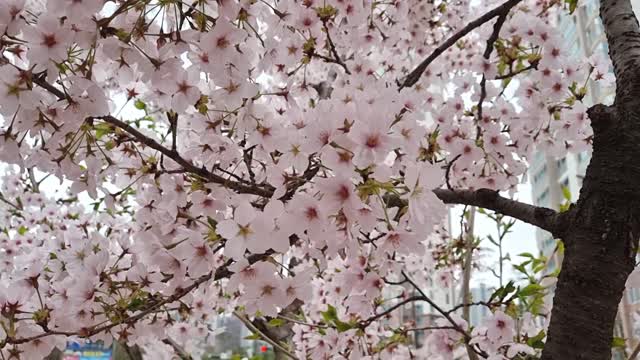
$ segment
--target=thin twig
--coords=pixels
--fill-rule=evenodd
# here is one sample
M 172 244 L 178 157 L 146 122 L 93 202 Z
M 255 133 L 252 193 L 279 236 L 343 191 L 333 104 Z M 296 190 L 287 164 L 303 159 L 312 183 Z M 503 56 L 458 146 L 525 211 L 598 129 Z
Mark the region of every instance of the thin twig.
M 507 17 L 508 11 L 499 15 L 497 20 L 494 25 L 493 32 L 487 40 L 485 50 L 483 54 L 484 59 L 488 61 L 492 52 L 493 52 L 495 42 L 496 42 L 499 37 L 500 31 Z M 486 88 L 486 78 L 483 73 L 480 85 L 481 91 L 480 96 L 477 107 L 478 111 L 478 121 L 482 121 L 482 113 L 483 103 L 487 95 Z
M 402 90 L 403 88 L 412 86 L 419 81 L 421 76 L 430 64 L 446 50 L 467 34 L 497 16 L 507 13 L 522 0 L 508 0 L 508 1 L 490 11 L 473 21 L 469 22 L 466 26 L 446 40 L 438 47 L 409 74 L 401 84 L 399 84 L 399 90 Z
M 192 356 L 185 351 L 182 346 L 181 346 L 172 339 L 168 337 L 163 340 L 163 343 L 170 345 L 174 350 L 179 357 L 183 360 L 193 360 Z
M 515 76 L 530 70 L 533 69 L 537 69 L 538 63 L 534 62 L 523 68 L 519 70 L 511 72 L 508 73 L 503 75 L 499 75 L 494 78 L 494 80 L 503 80 L 514 77 Z
M 629 360 L 635 360 L 640 353 L 640 341 L 636 346 L 628 359 Z
M 292 359 L 297 360 L 297 357 L 277 342 L 269 337 L 263 332 L 259 329 L 247 318 L 245 316 L 234 310 L 233 313 L 244 325 L 252 331 L 256 333 L 265 341 L 281 351 L 285 354 Z
M 454 330 L 456 329 L 452 326 L 430 326 L 426 327 L 405 329 L 404 332 L 420 331 L 439 330 Z
M 351 73 L 346 65 L 337 52 L 335 45 L 332 39 L 327 25 L 327 21 L 323 19 L 323 27 L 325 32 L 327 36 L 327 43 L 328 41 L 330 51 L 335 59 L 335 63 L 336 63 L 342 66 L 346 73 L 350 75 Z
M 445 311 L 426 295 L 422 289 L 402 270 L 401 273 L 417 292 L 421 295 L 421 299 L 429 304 L 448 321 L 451 323 L 453 328 L 457 331 L 462 334 L 466 343 L 467 343 L 472 339 L 469 333 L 460 327 L 460 325 L 452 318 L 450 314 Z M 477 351 L 477 353 L 484 358 L 488 358 L 488 354 L 482 350 Z
M 395 304 L 389 308 L 384 311 L 369 318 L 361 322 L 361 327 L 366 327 L 374 321 L 383 317 L 389 314 L 398 308 L 412 302 L 419 301 L 426 301 L 424 296 L 413 296 Z
M 466 237 L 465 244 L 466 251 L 464 260 L 462 292 L 463 314 L 462 316 L 465 321 L 469 322 L 470 314 L 470 308 L 469 304 L 471 301 L 470 287 L 473 256 L 474 247 L 473 246 L 473 242 L 476 207 L 472 205 L 467 222 L 466 235 L 463 227 L 461 230 L 461 237 Z M 473 347 L 467 343 L 466 346 L 467 352 L 470 360 L 477 360 L 477 355 L 474 351 Z
M 314 328 L 320 328 L 327 329 L 331 327 L 327 326 L 321 325 L 316 324 L 308 323 L 294 319 L 291 318 L 283 315 L 278 315 L 278 318 L 280 318 L 283 320 L 301 325 L 302 325 Z
M 458 160 L 461 156 L 463 154 L 459 154 L 451 160 L 447 165 L 445 175 L 445 181 L 448 189 L 453 190 L 454 190 L 450 183 L 450 171 L 452 167 L 456 160 Z
M 0 194 L 0 201 L 3 202 L 8 205 L 19 211 L 21 211 L 24 209 L 16 203 L 14 203 L 9 200 L 1 193 Z

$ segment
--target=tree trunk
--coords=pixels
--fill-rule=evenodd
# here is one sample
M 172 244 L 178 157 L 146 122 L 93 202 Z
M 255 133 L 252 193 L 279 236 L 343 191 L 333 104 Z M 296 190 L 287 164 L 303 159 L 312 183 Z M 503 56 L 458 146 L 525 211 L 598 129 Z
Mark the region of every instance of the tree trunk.
M 610 360 L 612 336 L 618 306 L 625 287 L 626 279 L 635 266 L 635 258 L 640 232 L 640 167 L 637 162 L 640 158 L 640 114 L 630 111 L 630 106 L 620 105 L 609 107 L 598 105 L 588 111 L 594 130 L 594 149 L 577 205 L 571 209 L 564 239 L 566 249 L 554 299 L 547 343 L 543 352 L 542 360 Z
M 615 104 L 611 106 L 597 105 L 591 108 L 588 113 L 594 133 L 593 144 L 593 156 L 588 168 L 578 202 L 570 211 L 563 238 L 566 248 L 565 255 L 555 294 L 547 341 L 541 360 L 609 360 L 611 356 L 611 345 L 617 310 L 624 290 L 627 277 L 634 268 L 640 230 L 640 101 L 640 30 L 629 0 L 601 0 L 600 14 L 608 42 L 617 83 Z

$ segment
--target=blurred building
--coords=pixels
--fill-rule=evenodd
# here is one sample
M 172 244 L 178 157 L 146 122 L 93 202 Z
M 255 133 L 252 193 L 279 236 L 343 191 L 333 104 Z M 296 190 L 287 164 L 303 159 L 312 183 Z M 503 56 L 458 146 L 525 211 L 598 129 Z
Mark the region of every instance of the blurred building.
M 476 327 L 482 324 L 486 318 L 492 314 L 490 310 L 485 306 L 479 305 L 470 307 L 470 311 L 469 322 L 471 326 Z M 492 294 L 496 289 L 492 287 L 487 287 L 486 283 L 480 283 L 478 287 L 474 287 L 470 289 L 471 295 L 472 297 L 471 302 L 487 302 L 490 298 Z
M 437 326 L 438 320 L 444 318 L 434 307 L 425 302 L 420 301 L 407 304 L 391 313 L 387 321 L 394 326 L 398 326 L 403 325 L 407 328 L 415 329 L 427 327 Z M 446 287 L 440 286 L 434 282 L 435 275 L 425 279 L 414 278 L 413 279 L 424 293 L 435 304 L 446 311 L 452 308 L 458 304 L 456 296 L 459 292 L 459 284 L 452 279 L 451 283 Z M 405 283 L 402 287 L 398 286 L 392 286 L 383 288 L 382 299 L 391 299 L 396 298 L 404 293 L 405 298 L 421 295 L 409 284 Z M 425 345 L 425 341 L 429 331 L 419 330 L 409 332 L 414 348 L 420 348 Z M 451 210 L 449 210 L 444 226 L 444 230 L 449 234 L 451 233 Z M 397 301 L 390 301 L 382 307 L 390 307 L 397 303 Z

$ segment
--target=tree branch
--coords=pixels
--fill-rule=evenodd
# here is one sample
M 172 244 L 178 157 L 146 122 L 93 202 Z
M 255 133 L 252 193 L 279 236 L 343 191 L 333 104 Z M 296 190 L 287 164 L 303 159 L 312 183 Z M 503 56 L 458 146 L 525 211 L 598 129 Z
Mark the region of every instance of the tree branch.
M 483 58 L 488 61 L 492 52 L 493 52 L 495 42 L 496 42 L 499 36 L 501 29 L 505 22 L 507 17 L 508 11 L 507 11 L 500 14 L 493 28 L 493 32 L 487 40 L 485 50 L 483 54 Z M 483 112 L 483 103 L 487 95 L 486 90 L 486 78 L 483 73 L 480 84 L 481 90 L 480 98 L 477 105 L 478 111 L 478 121 L 482 120 Z
M 601 0 L 600 14 L 609 46 L 609 54 L 613 63 L 617 86 L 616 91 L 616 103 L 632 101 L 636 100 L 640 94 L 640 77 L 639 73 L 640 65 L 640 30 L 639 25 L 634 13 L 630 0 Z
M 525 222 L 551 232 L 555 236 L 560 237 L 565 227 L 565 215 L 548 208 L 534 206 L 500 196 L 498 192 L 490 189 L 468 190 L 457 190 L 437 189 L 433 192 L 444 202 L 450 204 L 460 204 L 474 206 L 492 210 L 502 214 Z
M 421 299 L 429 304 L 448 321 L 456 331 L 463 335 L 465 344 L 469 345 L 471 338 L 470 334 L 466 331 L 451 317 L 450 313 L 445 311 L 435 303 L 432 299 L 428 297 L 420 287 L 403 271 L 401 273 L 404 277 L 419 294 Z M 485 351 L 479 350 L 481 351 L 475 352 L 482 357 L 487 359 L 488 355 Z M 476 350 L 472 348 L 474 351 Z
M 160 152 L 167 157 L 173 160 L 187 171 L 199 176 L 210 181 L 224 186 L 240 193 L 252 194 L 265 197 L 269 197 L 273 194 L 273 190 L 253 185 L 229 180 L 221 176 L 215 174 L 207 170 L 203 167 L 197 167 L 189 161 L 181 157 L 179 153 L 160 144 L 153 139 L 148 137 L 135 128 L 125 122 L 110 115 L 94 117 L 96 119 L 101 120 L 125 131 L 135 138 L 138 142 L 142 143 L 151 148 Z
M 508 0 L 508 1 L 490 11 L 473 21 L 472 21 L 459 31 L 450 37 L 438 47 L 409 74 L 399 88 L 401 90 L 406 87 L 410 87 L 417 83 L 423 73 L 432 62 L 446 50 L 470 32 L 497 16 L 506 15 L 512 8 L 518 4 L 522 0 Z
M 163 343 L 170 345 L 174 350 L 179 357 L 183 360 L 191 360 L 193 359 L 191 355 L 186 352 L 181 346 L 172 339 L 168 337 L 161 341 L 163 341 Z
M 275 348 L 279 350 L 285 354 L 292 359 L 297 360 L 297 357 L 284 347 L 276 341 L 272 339 L 263 332 L 257 327 L 247 318 L 245 316 L 234 310 L 233 313 L 243 324 L 253 332 L 257 333 L 263 340 L 270 344 Z
M 214 271 L 197 279 L 190 285 L 184 288 L 178 290 L 172 295 L 164 299 L 151 304 L 137 314 L 129 316 L 121 320 L 110 323 L 100 326 L 87 327 L 75 332 L 51 331 L 44 332 L 33 336 L 22 338 L 7 338 L 6 342 L 10 344 L 21 344 L 53 335 L 76 336 L 84 338 L 88 338 L 92 336 L 111 329 L 119 325 L 135 323 L 164 305 L 172 303 L 180 299 L 190 293 L 201 285 L 213 279 L 214 281 L 229 277 L 233 274 L 228 268 L 234 261 L 228 260 L 225 264 Z M 262 254 L 256 254 L 250 255 L 247 259 L 250 265 L 265 259 L 273 252 L 269 251 Z M 298 238 L 290 238 L 290 242 L 294 241 Z
M 391 307 L 378 314 L 375 315 L 363 321 L 361 326 L 366 327 L 374 321 L 383 317 L 389 314 L 398 308 L 403 306 L 409 303 L 417 301 L 424 301 L 424 296 L 413 296 L 395 304 Z
M 164 146 L 153 139 L 145 135 L 129 124 L 110 115 L 103 116 L 96 116 L 89 118 L 103 121 L 126 132 L 139 142 L 161 153 L 183 167 L 187 171 L 208 180 L 208 181 L 222 185 L 239 193 L 252 194 L 269 198 L 273 195 L 274 189 L 269 186 L 262 187 L 251 184 L 233 181 L 217 175 L 203 167 L 198 167 L 182 157 L 175 148 L 176 142 L 175 136 L 176 130 L 174 123 L 178 120 L 176 115 L 175 119 L 168 115 L 174 136 L 172 147 L 171 149 Z M 31 81 L 56 96 L 60 100 L 70 100 L 62 91 L 46 81 L 44 77 L 34 77 Z
M 636 360 L 638 355 L 639 353 L 640 355 L 640 343 L 638 343 L 638 344 L 634 349 L 630 356 L 629 356 L 628 360 Z
M 474 238 L 474 231 L 476 207 L 473 205 L 469 211 L 469 215 L 467 219 L 466 234 L 463 227 L 461 230 L 461 238 L 465 237 L 465 245 L 466 251 L 463 262 L 463 281 L 461 294 L 462 296 L 463 312 L 462 316 L 465 321 L 469 322 L 470 314 L 470 310 L 471 296 L 470 287 L 472 266 L 473 264 Z M 466 345 L 467 352 L 470 360 L 479 360 L 471 345 L 467 344 Z

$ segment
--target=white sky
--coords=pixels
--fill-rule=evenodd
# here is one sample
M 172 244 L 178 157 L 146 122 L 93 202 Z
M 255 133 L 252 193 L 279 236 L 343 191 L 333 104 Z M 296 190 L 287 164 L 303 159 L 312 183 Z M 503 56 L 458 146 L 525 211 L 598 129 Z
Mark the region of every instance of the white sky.
M 503 242 L 503 255 L 510 254 L 512 261 L 504 261 L 504 283 L 512 279 L 518 278 L 517 274 L 513 269 L 511 265 L 514 261 L 517 263 L 521 260 L 516 255 L 527 252 L 537 255 L 539 251 L 538 250 L 535 238 L 535 227 L 518 220 L 512 228 L 512 232 L 507 235 Z M 481 244 L 483 259 L 480 263 L 486 267 L 498 268 L 498 248 L 486 239 L 487 235 L 491 235 L 497 240 L 497 232 L 495 222 L 481 214 L 477 213 L 475 219 L 474 231 L 476 236 L 483 239 Z M 490 271 L 474 271 L 472 274 L 471 286 L 476 287 L 483 282 L 490 286 L 498 286 L 498 280 Z M 531 192 L 531 185 L 527 182 L 518 186 L 518 190 L 515 199 L 532 205 Z M 452 223 L 452 235 L 457 235 L 460 233 L 459 224 L 459 219 L 462 212 L 463 206 L 457 206 L 451 211 Z

